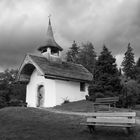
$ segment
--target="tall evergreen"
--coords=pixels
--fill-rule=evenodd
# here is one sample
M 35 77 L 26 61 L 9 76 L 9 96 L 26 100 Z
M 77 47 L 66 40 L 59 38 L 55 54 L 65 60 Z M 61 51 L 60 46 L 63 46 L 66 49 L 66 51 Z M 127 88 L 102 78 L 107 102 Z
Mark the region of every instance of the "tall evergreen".
M 113 57 L 111 53 L 105 45 L 104 44 L 103 49 L 99 56 L 96 65 L 97 63 L 98 73 L 97 71 L 97 76 L 96 78 L 98 79 L 101 73 L 102 74 L 107 73 L 111 75 L 116 75 L 118 72 L 116 63 L 116 59 Z
M 74 41 L 71 48 L 69 48 L 68 52 L 66 54 L 66 58 L 67 62 L 77 63 L 82 65 L 86 68 L 92 73 L 94 73 L 95 66 L 96 60 L 96 52 L 95 52 L 93 44 L 89 42 L 89 43 L 82 44 L 80 47 L 78 47 L 75 41 Z
M 78 55 L 78 63 L 82 64 L 85 68 L 86 68 L 93 74 L 94 74 L 96 59 L 96 53 L 94 49 L 94 47 L 92 43 L 88 42 L 89 43 L 82 44 L 81 49 L 80 47 L 80 51 Z
M 138 58 L 138 61 L 137 59 L 135 70 L 136 68 L 136 79 L 139 84 L 140 82 L 140 58 Z
M 136 67 L 140 67 L 140 57 L 139 57 L 136 63 Z
M 120 93 L 121 87 L 120 83 L 119 74 L 116 64 L 116 60 L 112 55 L 111 53 L 105 45 L 104 44 L 103 49 L 98 58 L 96 65 L 95 79 L 95 83 L 91 87 L 90 86 L 91 90 L 89 94 L 94 97 L 100 97 L 98 96 L 105 97 L 116 96 Z
M 79 47 L 78 47 L 76 42 L 74 40 L 72 46 L 72 48 L 71 46 L 66 54 L 66 61 L 68 62 L 77 63 L 78 55 L 79 51 Z
M 129 78 L 134 79 L 135 77 L 135 65 L 134 56 L 133 49 L 130 45 L 130 44 L 129 42 L 127 49 L 127 50 L 124 55 L 125 55 L 123 60 L 122 65 L 123 68 L 122 69 L 126 77 Z

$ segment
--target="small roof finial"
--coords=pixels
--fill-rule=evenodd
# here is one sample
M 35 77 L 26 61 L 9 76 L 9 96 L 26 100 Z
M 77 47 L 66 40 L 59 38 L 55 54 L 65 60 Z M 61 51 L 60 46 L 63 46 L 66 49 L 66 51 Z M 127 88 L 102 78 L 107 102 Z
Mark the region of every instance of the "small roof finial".
M 50 22 L 51 14 L 49 14 L 48 18 L 49 16 L 49 25 L 51 25 L 51 20 Z

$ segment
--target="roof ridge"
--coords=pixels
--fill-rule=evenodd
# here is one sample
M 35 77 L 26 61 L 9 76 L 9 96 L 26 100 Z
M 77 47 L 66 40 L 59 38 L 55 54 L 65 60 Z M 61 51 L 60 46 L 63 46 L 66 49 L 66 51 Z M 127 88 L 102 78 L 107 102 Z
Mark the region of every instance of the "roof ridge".
M 49 61 L 46 57 L 40 54 L 27 53 L 27 55 L 30 55 L 38 57 L 44 58 Z M 62 60 L 62 63 L 67 61 Z
M 29 55 L 40 57 L 47 59 L 47 58 L 40 54 L 28 53 L 26 54 Z

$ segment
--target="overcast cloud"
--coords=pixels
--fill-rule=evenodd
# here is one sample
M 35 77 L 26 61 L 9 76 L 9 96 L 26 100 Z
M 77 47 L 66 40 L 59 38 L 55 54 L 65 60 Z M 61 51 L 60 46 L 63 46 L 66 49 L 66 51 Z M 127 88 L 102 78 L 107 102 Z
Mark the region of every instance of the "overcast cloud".
M 56 41 L 62 46 L 65 50 L 70 47 L 73 40 L 75 40 L 79 43 L 89 41 L 93 43 L 97 52 L 101 51 L 103 44 L 105 44 L 112 52 L 114 56 L 116 56 L 118 65 L 122 60 L 123 54 L 126 50 L 127 44 L 131 41 L 131 45 L 134 49 L 135 56 L 139 58 L 140 50 L 140 1 L 138 0 L 0 0 L 0 69 L 11 67 L 18 68 L 20 65 L 26 53 L 36 53 L 38 46 L 45 43 L 46 32 L 48 24 L 48 15 L 51 14 L 52 15 L 51 19 Z

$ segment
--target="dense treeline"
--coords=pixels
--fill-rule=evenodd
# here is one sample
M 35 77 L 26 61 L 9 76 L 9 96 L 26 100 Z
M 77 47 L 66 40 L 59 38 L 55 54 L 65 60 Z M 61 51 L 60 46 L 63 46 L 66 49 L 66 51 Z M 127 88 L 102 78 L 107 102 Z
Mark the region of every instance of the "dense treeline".
M 98 56 L 96 54 L 93 44 L 89 42 L 81 45 L 82 46 L 78 46 L 76 42 L 74 41 L 72 45 L 69 49 L 66 55 L 66 60 L 70 62 L 82 64 L 85 67 L 93 74 L 93 80 L 90 85 L 89 88 L 89 96 L 85 97 L 89 100 L 93 100 L 93 101 L 98 97 L 105 97 L 118 96 L 120 97 L 119 106 L 127 107 L 134 106 L 135 104 L 140 102 L 140 58 L 138 59 L 136 63 L 135 64 L 133 49 L 129 43 L 126 51 L 124 54 L 124 58 L 121 65 L 122 69 L 121 68 L 117 68 L 116 60 L 111 53 L 111 52 L 104 44 L 102 50 Z
M 25 95 L 26 89 L 26 85 L 24 84 L 19 83 L 16 78 L 17 78 L 17 75 L 18 71 L 16 70 L 11 69 L 11 70 L 8 69 L 6 70 L 5 71 L 0 73 L 0 108 L 3 107 L 11 105 L 18 105 L 23 102 L 25 102 L 25 98 L 26 94 Z
M 134 59 L 134 55 L 133 50 L 129 42 L 126 52 L 124 54 L 124 59 L 123 57 L 121 68 L 118 69 L 115 58 L 105 44 L 102 49 L 102 50 L 98 56 L 92 43 L 89 42 L 81 44 L 80 46 L 74 41 L 72 45 L 69 49 L 66 54 L 66 61 L 70 62 L 75 63 L 81 64 L 90 71 L 93 75 L 93 79 L 89 87 L 89 96 L 86 96 L 86 99 L 93 101 L 98 97 L 107 97 L 118 96 L 120 97 L 119 106 L 122 107 L 131 107 L 135 105 L 136 103 L 140 103 L 140 57 L 135 63 Z M 8 69 L 0 73 L 0 107 L 8 106 L 16 102 L 18 104 L 22 102 L 25 102 L 26 90 L 26 84 L 22 84 L 17 81 L 17 75 L 18 71 L 13 69 L 9 70 Z

